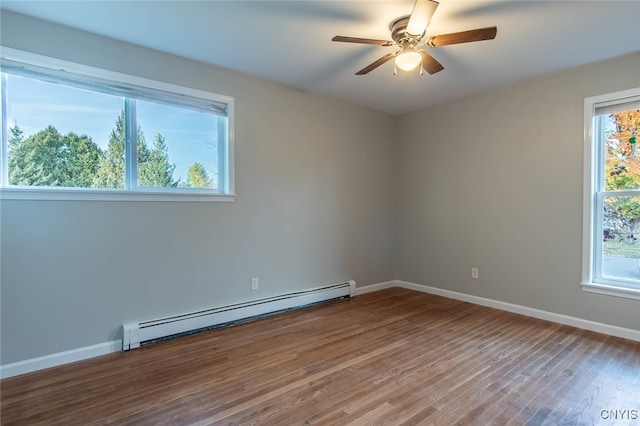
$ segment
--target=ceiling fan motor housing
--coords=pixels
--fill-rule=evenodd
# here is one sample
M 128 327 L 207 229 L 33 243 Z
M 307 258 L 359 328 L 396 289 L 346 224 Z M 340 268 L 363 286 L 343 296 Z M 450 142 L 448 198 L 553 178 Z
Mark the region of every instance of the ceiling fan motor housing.
M 417 37 L 408 34 L 406 31 L 410 16 L 406 16 L 397 19 L 391 23 L 390 27 L 391 31 L 391 36 L 395 43 L 402 46 L 406 41 L 414 45 L 418 44 L 424 34 L 424 33 Z

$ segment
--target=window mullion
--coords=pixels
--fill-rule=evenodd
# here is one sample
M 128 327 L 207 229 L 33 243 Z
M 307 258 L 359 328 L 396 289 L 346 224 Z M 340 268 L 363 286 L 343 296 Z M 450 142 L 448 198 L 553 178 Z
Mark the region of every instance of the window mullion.
M 604 197 L 613 197 L 617 196 L 624 197 L 636 197 L 640 196 L 640 190 L 635 190 L 631 189 L 631 190 L 609 191 L 597 191 L 597 193 L 602 195 Z
M 134 189 L 138 186 L 137 179 L 138 162 L 137 149 L 138 144 L 137 135 L 136 106 L 136 99 L 125 98 L 125 188 L 128 190 Z

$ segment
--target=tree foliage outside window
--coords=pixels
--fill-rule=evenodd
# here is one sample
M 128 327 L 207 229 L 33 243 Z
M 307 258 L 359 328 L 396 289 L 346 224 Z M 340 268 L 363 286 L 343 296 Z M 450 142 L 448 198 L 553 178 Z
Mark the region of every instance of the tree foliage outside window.
M 60 134 L 54 127 L 50 126 L 26 138 L 17 123 L 9 129 L 9 159 L 8 163 L 9 181 L 12 185 L 33 186 L 90 187 L 98 168 L 98 163 L 101 153 L 99 148 L 87 135 L 80 135 L 70 132 L 66 135 Z
M 107 188 L 116 189 L 125 188 L 125 126 L 124 111 L 115 119 L 115 126 L 109 136 L 108 148 L 104 151 L 87 136 L 70 132 L 66 135 L 62 135 L 52 126 L 27 137 L 16 122 L 9 130 L 8 168 L 10 185 L 23 186 L 38 186 L 80 188 Z M 139 185 L 155 187 L 177 187 L 180 183 L 180 179 L 174 179 L 173 175 L 176 165 L 169 161 L 165 139 L 161 134 L 156 134 L 152 148 L 148 147 L 142 129 L 138 125 L 138 142 L 137 147 L 139 178 Z M 204 189 L 210 185 L 196 186 Z
M 193 163 L 190 167 L 187 173 L 186 187 L 205 188 L 211 186 L 211 179 L 208 175 L 205 168 L 202 164 L 198 163 Z

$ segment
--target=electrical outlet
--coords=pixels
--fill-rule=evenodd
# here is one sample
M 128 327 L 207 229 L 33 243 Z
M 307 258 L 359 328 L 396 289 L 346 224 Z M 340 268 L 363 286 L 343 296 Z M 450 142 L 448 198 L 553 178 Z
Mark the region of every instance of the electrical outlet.
M 258 290 L 259 288 L 259 281 L 257 277 L 251 279 L 251 289 L 254 290 Z
M 478 268 L 472 268 L 471 273 L 471 274 L 472 279 L 477 279 L 479 278 L 478 273 Z

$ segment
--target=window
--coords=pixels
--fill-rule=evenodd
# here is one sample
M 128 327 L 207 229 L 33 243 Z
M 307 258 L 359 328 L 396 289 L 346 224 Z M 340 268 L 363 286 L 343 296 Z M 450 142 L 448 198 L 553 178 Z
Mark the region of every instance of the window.
M 584 290 L 617 296 L 640 299 L 640 142 L 640 88 L 585 99 L 585 162 L 583 264 L 583 278 L 582 285 Z
M 3 48 L 1 94 L 2 101 L 1 194 L 3 198 L 111 199 L 227 201 L 233 197 L 233 99 L 210 93 L 101 70 Z

